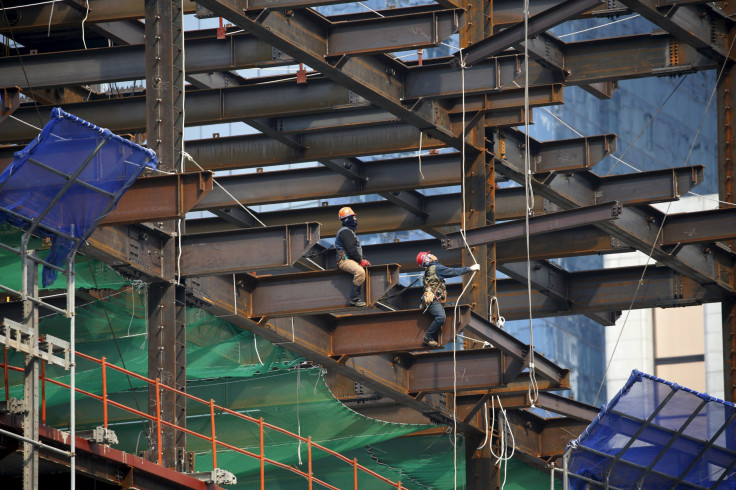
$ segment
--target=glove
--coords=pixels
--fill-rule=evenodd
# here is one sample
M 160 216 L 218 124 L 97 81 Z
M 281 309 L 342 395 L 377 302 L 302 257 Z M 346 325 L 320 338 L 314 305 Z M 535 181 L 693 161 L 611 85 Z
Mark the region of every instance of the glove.
M 469 267 L 469 269 L 472 271 L 479 271 L 480 269 L 480 265 L 478 264 L 474 264 Z
M 371 264 L 368 260 L 364 259 L 362 259 L 360 263 L 360 264 L 362 267 L 366 267 L 371 266 Z

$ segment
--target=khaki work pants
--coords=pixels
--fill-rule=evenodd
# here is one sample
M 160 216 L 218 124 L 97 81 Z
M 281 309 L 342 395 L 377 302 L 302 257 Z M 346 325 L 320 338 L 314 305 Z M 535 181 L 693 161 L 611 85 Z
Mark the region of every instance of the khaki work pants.
M 358 263 L 353 260 L 347 258 L 338 262 L 337 265 L 338 269 L 353 275 L 352 283 L 356 286 L 361 286 L 365 281 L 365 269 Z

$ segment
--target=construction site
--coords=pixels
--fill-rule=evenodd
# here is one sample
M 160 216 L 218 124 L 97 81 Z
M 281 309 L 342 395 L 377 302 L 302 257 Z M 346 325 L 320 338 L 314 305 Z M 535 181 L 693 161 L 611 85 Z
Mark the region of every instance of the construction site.
M 3 392 L 0 396 L 0 489 L 497 489 L 736 489 L 736 134 L 733 130 L 736 100 L 736 2 L 688 0 L 197 0 L 0 0 L 0 337 Z

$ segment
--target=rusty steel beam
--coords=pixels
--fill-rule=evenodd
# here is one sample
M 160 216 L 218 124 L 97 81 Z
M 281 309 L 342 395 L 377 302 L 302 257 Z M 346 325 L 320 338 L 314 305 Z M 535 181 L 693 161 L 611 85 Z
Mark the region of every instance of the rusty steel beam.
M 547 10 L 530 17 L 526 23 L 520 23 L 503 30 L 476 43 L 455 55 L 458 66 L 469 67 L 482 60 L 497 54 L 515 44 L 524 40 L 526 32 L 528 37 L 532 37 L 565 21 L 571 19 L 600 5 L 602 0 L 568 0 Z
M 198 276 L 232 274 L 252 271 L 267 268 L 291 266 L 319 241 L 319 223 L 304 223 L 283 226 L 251 228 L 247 230 L 183 236 L 181 243 L 181 276 Z
M 352 286 L 352 276 L 341 271 L 331 271 L 288 274 L 273 276 L 236 276 L 235 285 L 233 277 L 223 276 L 214 276 L 187 278 L 187 289 L 199 291 L 208 302 L 208 295 L 227 295 L 228 304 L 232 304 L 233 296 L 237 297 L 237 311 L 242 312 L 245 317 L 251 318 L 274 317 L 296 315 L 310 315 L 346 309 L 355 311 L 349 304 L 348 294 Z M 398 284 L 399 268 L 395 264 L 367 267 L 365 287 L 367 304 L 372 305 Z
M 20 91 L 18 87 L 5 87 L 0 89 L 0 123 L 4 123 L 10 115 L 17 111 L 20 105 Z
M 561 417 L 551 418 L 542 418 L 523 410 L 507 411 L 507 419 L 512 429 L 515 443 L 518 449 L 524 453 L 543 460 L 561 456 L 564 452 L 567 445 L 570 441 L 577 438 L 587 428 L 588 423 L 573 419 Z
M 512 357 L 504 355 L 500 350 L 495 349 L 457 350 L 454 356 L 447 353 L 435 353 L 416 355 L 409 369 L 409 382 L 408 389 L 410 393 L 432 393 L 488 389 L 506 384 L 517 377 L 524 367 L 521 361 Z
M 358 356 L 385 353 L 412 351 L 422 349 L 422 338 L 432 320 L 430 315 L 422 314 L 422 310 L 405 310 L 397 312 L 379 313 L 359 315 L 337 315 L 334 321 L 334 329 L 331 334 L 332 356 Z M 447 320 L 440 331 L 439 342 L 442 346 L 453 338 L 453 323 L 458 332 L 463 331 L 470 318 L 470 311 L 468 306 L 459 306 L 458 311 L 458 321 L 454 322 L 455 309 L 451 307 L 445 307 Z
M 596 205 L 583 207 L 571 210 L 551 213 L 544 216 L 529 218 L 528 224 L 523 220 L 514 220 L 478 228 L 468 229 L 462 236 L 460 232 L 448 234 L 442 241 L 443 248 L 452 249 L 462 248 L 466 244 L 470 246 L 523 238 L 526 234 L 533 235 L 579 227 L 605 221 L 617 219 L 623 209 L 617 201 Z
M 474 333 L 482 340 L 489 342 L 495 347 L 501 350 L 505 353 L 522 362 L 526 366 L 529 360 L 530 347 L 517 339 L 500 328 L 487 321 L 473 312 L 470 321 L 466 329 Z M 559 383 L 563 383 L 568 378 L 569 374 L 568 370 L 560 368 L 543 356 L 535 354 L 534 358 L 535 366 L 538 374 L 548 380 Z
M 592 422 L 599 413 L 600 409 L 596 407 L 574 400 L 570 398 L 552 393 L 544 393 L 540 393 L 534 403 L 536 406 L 563 416 L 569 417 L 582 422 L 588 423 Z M 500 396 L 504 409 L 525 408 L 530 408 L 530 402 L 527 395 L 509 394 Z
M 729 29 L 733 24 L 732 20 L 721 10 L 704 5 L 664 5 L 660 2 L 655 0 L 617 0 L 622 4 L 668 32 L 683 42 L 711 55 L 720 62 L 727 58 L 732 62 L 736 59 L 736 55 L 729 52 L 728 33 Z
M 82 248 L 83 253 L 104 262 L 125 275 L 152 281 L 168 281 L 173 271 L 165 271 L 163 265 L 164 248 L 170 237 L 161 231 L 150 227 L 137 225 L 109 226 L 98 227 L 90 237 Z
M 280 50 L 289 54 L 344 86 L 349 88 L 383 109 L 399 117 L 406 123 L 420 130 L 428 136 L 455 148 L 461 148 L 467 143 L 451 130 L 446 109 L 436 101 L 428 101 L 407 107 L 404 103 L 404 65 L 389 57 L 380 55 L 340 57 L 336 61 L 328 56 L 329 37 L 320 28 L 319 20 L 304 10 L 294 10 L 287 13 L 271 10 L 264 10 L 260 12 L 243 12 L 237 2 L 232 0 L 200 0 L 201 5 L 224 17 Z M 484 149 L 470 147 L 471 150 L 480 151 Z
M 101 225 L 117 225 L 184 218 L 213 188 L 213 175 L 210 171 L 193 173 L 160 175 L 137 179 L 131 187 L 125 192 L 115 208 L 102 220 Z
M 703 243 L 736 239 L 736 208 L 723 208 L 714 210 L 667 215 L 662 232 L 661 245 L 676 245 L 680 243 Z

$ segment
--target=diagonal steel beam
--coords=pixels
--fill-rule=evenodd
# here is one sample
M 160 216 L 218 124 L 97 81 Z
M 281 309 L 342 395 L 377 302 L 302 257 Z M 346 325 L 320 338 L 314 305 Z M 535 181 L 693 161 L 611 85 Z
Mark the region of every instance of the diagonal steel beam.
M 524 40 L 526 31 L 528 37 L 532 37 L 565 21 L 575 17 L 601 4 L 601 0 L 568 0 L 556 6 L 529 18 L 526 26 L 522 23 L 517 24 L 487 38 L 456 54 L 455 58 L 458 65 L 462 64 L 467 67 L 471 66 L 482 60 L 497 54 L 509 47 Z
M 252 228 L 247 230 L 188 236 L 182 237 L 181 248 L 181 274 L 185 276 L 195 276 L 233 274 L 267 268 L 291 266 L 319 241 L 319 223 L 305 223 L 281 226 Z
M 620 215 L 622 208 L 617 201 L 553 213 L 542 216 L 529 218 L 528 224 L 523 220 L 514 220 L 478 228 L 466 230 L 463 235 L 459 232 L 448 234 L 442 242 L 443 247 L 449 249 L 456 249 L 464 247 L 466 243 L 471 246 L 521 238 L 526 234 L 533 235 L 583 226 L 605 221 L 614 220 Z
M 584 422 L 588 423 L 592 422 L 599 413 L 600 409 L 596 407 L 562 396 L 552 393 L 540 393 L 535 403 L 536 406 L 549 411 Z M 523 408 L 528 408 L 530 404 L 528 396 L 508 394 L 501 396 L 504 409 Z
M 521 361 L 512 357 L 506 356 L 498 349 L 479 349 L 477 350 L 463 350 L 455 352 L 454 356 L 447 353 L 436 353 L 418 355 L 414 356 L 413 361 L 409 368 L 409 379 L 408 392 L 413 393 L 438 393 L 455 391 L 460 392 L 494 387 L 504 385 L 518 377 L 524 367 Z
M 374 56 L 340 57 L 334 60 L 329 58 L 329 40 L 320 27 L 318 20 L 304 10 L 284 12 L 266 10 L 245 14 L 235 0 L 203 0 L 199 3 L 282 51 L 305 63 L 338 83 L 349 88 L 378 106 L 399 117 L 404 121 L 448 145 L 460 148 L 463 142 L 451 131 L 446 110 L 435 102 L 421 103 L 416 110 L 402 105 L 403 91 L 403 65 L 385 57 Z

